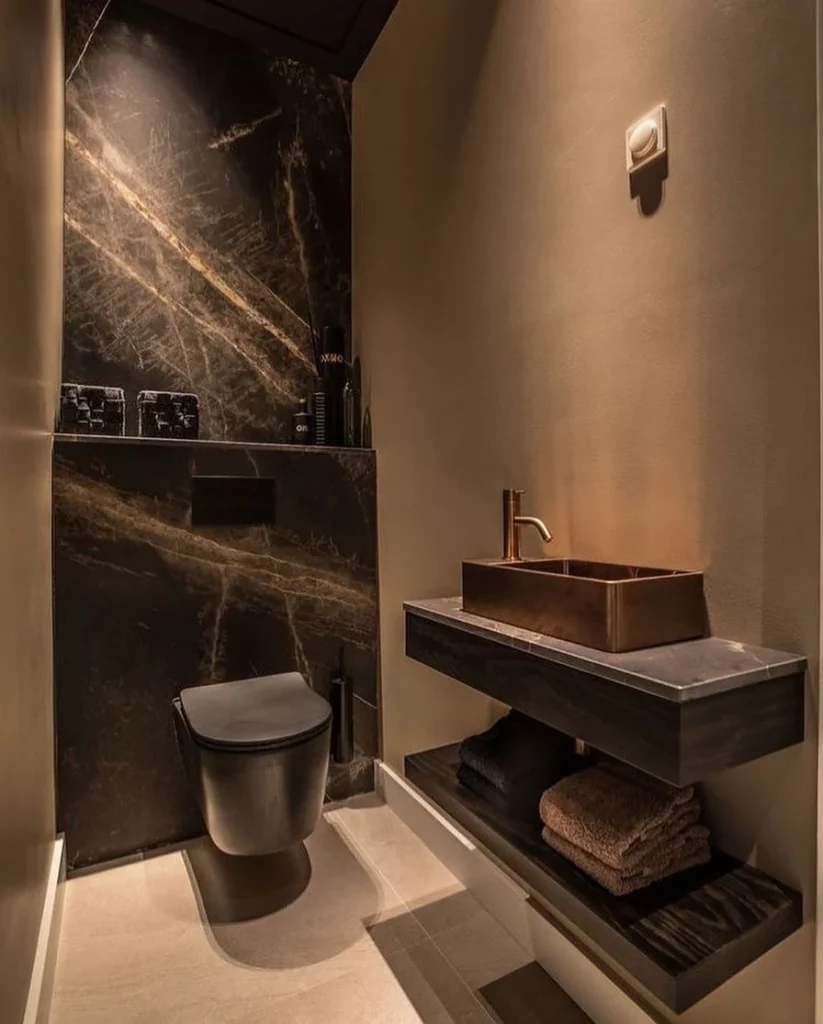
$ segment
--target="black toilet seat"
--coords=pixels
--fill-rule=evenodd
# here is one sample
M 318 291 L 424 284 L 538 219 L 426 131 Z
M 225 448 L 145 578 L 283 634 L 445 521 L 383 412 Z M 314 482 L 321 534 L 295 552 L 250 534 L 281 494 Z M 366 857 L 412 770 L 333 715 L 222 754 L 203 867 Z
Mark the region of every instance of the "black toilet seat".
M 307 741 L 323 732 L 330 724 L 332 712 L 329 702 L 312 690 L 301 673 L 293 672 L 284 674 L 184 689 L 180 695 L 181 706 L 196 742 L 212 749 L 248 752 L 286 749 Z

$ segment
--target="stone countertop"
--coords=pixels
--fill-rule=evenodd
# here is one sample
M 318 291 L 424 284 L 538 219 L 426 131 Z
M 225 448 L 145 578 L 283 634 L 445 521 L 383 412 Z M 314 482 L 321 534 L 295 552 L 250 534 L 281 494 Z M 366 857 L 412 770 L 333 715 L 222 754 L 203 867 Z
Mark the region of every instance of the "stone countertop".
M 623 653 L 609 653 L 540 634 L 464 612 L 461 596 L 406 602 L 403 607 L 408 612 L 531 654 L 536 657 L 641 690 L 676 703 L 682 703 L 733 690 L 767 680 L 791 676 L 807 669 L 807 658 L 800 656 L 713 637 Z

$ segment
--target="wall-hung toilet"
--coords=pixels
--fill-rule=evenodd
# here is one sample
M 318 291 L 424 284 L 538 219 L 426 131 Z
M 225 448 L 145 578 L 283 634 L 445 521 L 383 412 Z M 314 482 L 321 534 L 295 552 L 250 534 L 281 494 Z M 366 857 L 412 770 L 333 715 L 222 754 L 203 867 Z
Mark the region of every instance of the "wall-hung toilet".
M 256 856 L 279 852 L 305 839 L 317 826 L 322 810 L 328 768 L 332 714 L 329 702 L 311 689 L 301 674 L 291 673 L 185 689 L 173 703 L 176 731 L 186 767 L 209 834 L 218 848 L 231 855 Z

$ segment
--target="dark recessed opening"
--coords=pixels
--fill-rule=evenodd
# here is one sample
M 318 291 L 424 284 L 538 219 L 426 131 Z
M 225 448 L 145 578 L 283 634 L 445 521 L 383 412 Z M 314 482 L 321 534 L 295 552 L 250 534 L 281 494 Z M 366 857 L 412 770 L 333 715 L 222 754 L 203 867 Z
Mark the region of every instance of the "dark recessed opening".
M 274 524 L 276 519 L 275 480 L 270 478 L 223 476 L 193 476 L 192 481 L 192 495 L 191 508 L 192 526 L 243 526 L 267 524 Z

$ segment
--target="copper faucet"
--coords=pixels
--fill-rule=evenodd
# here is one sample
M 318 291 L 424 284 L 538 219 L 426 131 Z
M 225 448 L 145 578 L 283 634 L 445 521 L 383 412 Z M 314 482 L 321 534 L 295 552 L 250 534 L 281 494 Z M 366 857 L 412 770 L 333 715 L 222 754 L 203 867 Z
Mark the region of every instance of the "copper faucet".
M 520 490 L 506 489 L 503 493 L 503 560 L 508 561 L 517 561 L 522 560 L 520 545 L 520 526 L 533 526 L 538 530 L 544 543 L 550 543 L 553 536 L 540 518 L 520 515 L 521 499 L 524 491 Z

